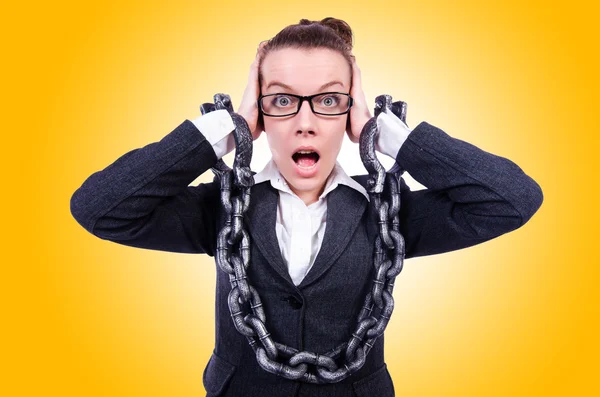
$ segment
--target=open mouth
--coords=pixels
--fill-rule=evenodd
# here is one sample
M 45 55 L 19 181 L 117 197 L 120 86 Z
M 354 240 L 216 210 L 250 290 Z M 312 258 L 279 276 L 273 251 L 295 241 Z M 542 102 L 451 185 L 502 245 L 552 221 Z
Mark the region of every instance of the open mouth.
M 315 167 L 319 160 L 320 156 L 317 152 L 310 150 L 299 150 L 292 155 L 292 158 L 296 164 L 300 167 L 305 168 L 311 168 Z

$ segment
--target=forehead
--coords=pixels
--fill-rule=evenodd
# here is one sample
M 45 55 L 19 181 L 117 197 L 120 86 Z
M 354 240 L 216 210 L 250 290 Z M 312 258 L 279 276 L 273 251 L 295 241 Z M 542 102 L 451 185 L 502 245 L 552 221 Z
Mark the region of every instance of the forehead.
M 297 49 L 287 48 L 270 52 L 264 59 L 261 66 L 262 76 L 262 87 L 263 94 L 267 92 L 272 93 L 282 91 L 305 95 L 309 95 L 320 91 L 322 86 L 333 81 L 342 83 L 328 86 L 326 90 L 347 92 L 350 87 L 350 67 L 344 57 L 338 52 L 327 49 Z M 286 88 L 274 83 L 282 83 L 290 88 Z

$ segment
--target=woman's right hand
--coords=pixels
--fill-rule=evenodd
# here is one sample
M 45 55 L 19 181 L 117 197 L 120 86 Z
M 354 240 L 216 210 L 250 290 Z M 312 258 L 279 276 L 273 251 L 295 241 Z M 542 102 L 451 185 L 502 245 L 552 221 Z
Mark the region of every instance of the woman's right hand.
M 242 101 L 237 112 L 240 115 L 245 119 L 252 134 L 254 141 L 258 138 L 264 129 L 264 126 L 259 117 L 259 111 L 257 101 L 260 94 L 260 89 L 258 79 L 259 60 L 262 53 L 262 48 L 268 41 L 264 41 L 259 44 L 254 62 L 251 65 L 247 84 L 243 96 Z

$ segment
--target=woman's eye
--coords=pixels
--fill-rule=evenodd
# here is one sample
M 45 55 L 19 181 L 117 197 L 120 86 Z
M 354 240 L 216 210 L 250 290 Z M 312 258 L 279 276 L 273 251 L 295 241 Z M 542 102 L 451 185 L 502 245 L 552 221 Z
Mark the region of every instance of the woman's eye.
M 285 96 L 276 96 L 274 100 L 275 105 L 281 107 L 289 106 L 291 103 L 292 102 L 289 97 Z
M 325 96 L 321 102 L 323 106 L 324 105 L 328 107 L 333 105 L 337 105 L 339 102 L 339 98 L 336 96 L 327 96 L 326 98 Z

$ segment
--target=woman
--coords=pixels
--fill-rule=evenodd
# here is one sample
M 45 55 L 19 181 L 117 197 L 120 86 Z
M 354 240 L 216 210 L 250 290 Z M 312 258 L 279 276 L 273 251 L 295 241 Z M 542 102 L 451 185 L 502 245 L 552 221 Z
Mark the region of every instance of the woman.
M 316 23 L 306 20 L 287 27 L 267 43 L 262 43 L 251 67 L 248 83 L 237 113 L 245 118 L 255 140 L 264 129 L 273 158 L 262 171 L 254 176 L 250 205 L 243 219 L 251 240 L 250 264 L 247 270 L 248 281 L 256 288 L 263 304 L 271 339 L 295 349 L 322 354 L 351 339 L 358 314 L 373 277 L 373 257 L 377 223 L 368 201 L 365 175 L 348 177 L 336 161 L 345 132 L 355 144 L 365 124 L 371 117 L 362 89 L 359 69 L 352 53 L 351 29 L 345 22 L 330 17 Z M 217 235 L 225 223 L 218 181 L 189 187 L 189 183 L 215 165 L 218 159 L 234 148 L 232 119 L 226 110 L 217 110 L 184 122 L 159 141 L 126 153 L 103 170 L 93 173 L 71 197 L 71 213 L 82 226 L 98 237 L 134 247 L 215 256 Z M 482 150 L 423 121 L 411 131 L 393 114 L 380 113 L 376 149 L 391 156 L 427 189 L 412 192 L 401 180 L 400 229 L 405 241 L 405 258 L 442 253 L 479 244 L 520 227 L 531 218 L 544 200 L 540 186 L 511 161 Z M 377 339 L 361 367 L 336 383 L 318 384 L 289 379 L 262 369 L 247 338 L 239 333 L 233 323 L 227 300 L 231 287 L 228 275 L 217 269 L 216 304 L 216 345 L 202 378 L 209 396 L 394 396 L 394 385 L 385 364 L 383 336 Z M 293 96 L 311 96 L 312 103 Z

